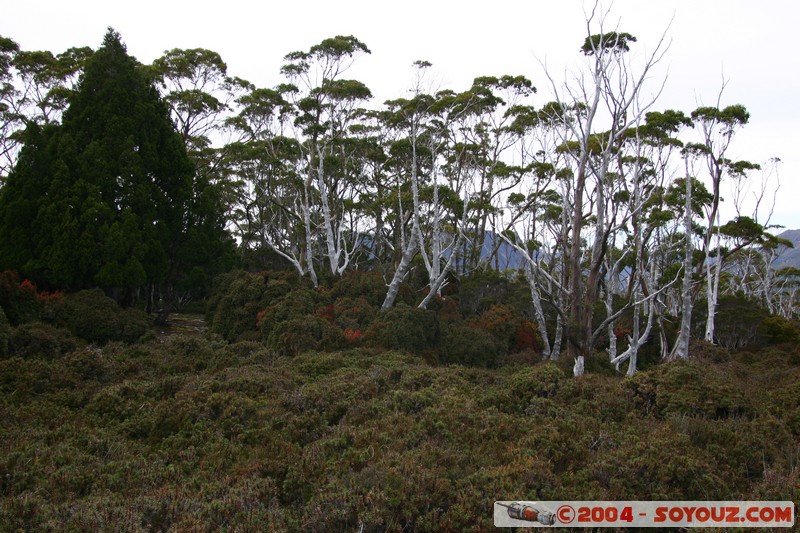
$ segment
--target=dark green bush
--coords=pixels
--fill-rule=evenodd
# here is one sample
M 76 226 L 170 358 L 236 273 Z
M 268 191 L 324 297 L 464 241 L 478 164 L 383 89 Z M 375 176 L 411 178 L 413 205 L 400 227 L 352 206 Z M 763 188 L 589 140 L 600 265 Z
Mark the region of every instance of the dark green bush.
M 336 323 L 343 329 L 350 329 L 354 331 L 365 331 L 374 319 L 378 312 L 379 307 L 370 303 L 365 297 L 359 297 L 355 298 L 347 297 L 342 297 L 335 300 L 333 307 L 333 311 Z
M 501 352 L 501 346 L 492 335 L 468 322 L 445 323 L 441 324 L 441 336 L 439 346 L 439 362 L 443 364 L 459 364 L 471 366 L 493 367 L 497 364 L 497 359 Z
M 267 345 L 280 355 L 296 355 L 308 351 L 331 350 L 341 349 L 346 344 L 342 330 L 328 321 L 316 315 L 304 315 L 280 322 L 272 328 L 267 339 Z
M 7 270 L 0 273 L 0 305 L 4 310 L 7 318 L 11 325 L 18 325 L 25 322 L 40 319 L 41 304 L 38 300 L 36 286 L 27 280 L 22 280 L 16 272 Z
M 56 359 L 76 349 L 79 345 L 79 341 L 67 330 L 55 327 L 49 324 L 38 322 L 29 322 L 16 327 L 12 332 L 10 339 L 11 352 L 18 357 L 27 358 L 37 357 L 47 359 Z
M 399 304 L 392 308 L 380 311 L 366 332 L 364 338 L 366 345 L 388 349 L 404 350 L 419 355 L 432 353 L 438 347 L 439 337 L 439 327 L 437 317 L 433 312 L 410 307 L 404 304 Z
M 3 307 L 0 305 L 0 357 L 6 357 L 9 353 L 9 348 L 11 333 L 11 327 L 4 312 Z
M 719 298 L 715 318 L 715 342 L 729 351 L 734 351 L 750 344 L 761 343 L 760 326 L 765 319 L 770 313 L 757 302 L 750 299 L 741 294 L 734 295 L 721 295 Z M 702 338 L 704 333 L 707 314 L 705 298 L 699 298 L 692 316 L 695 336 Z
M 220 276 L 216 279 L 213 290 L 208 302 L 207 315 L 207 320 L 210 332 L 220 335 L 229 342 L 234 342 L 242 338 L 245 333 L 249 331 L 254 335 L 257 331 L 257 313 L 265 308 L 269 303 L 270 297 L 267 293 L 267 278 L 241 271 L 234 271 Z
M 771 344 L 791 343 L 800 344 L 800 325 L 796 320 L 792 320 L 779 316 L 771 316 L 764 319 L 761 324 L 759 329 L 765 341 Z
M 437 295 L 433 297 L 426 308 L 436 313 L 440 323 L 449 322 L 460 322 L 463 318 L 461 310 L 456 299 L 452 297 L 442 297 Z
M 57 307 L 55 314 L 55 319 L 57 324 L 65 327 L 77 336 L 88 341 L 103 344 L 110 341 L 118 341 L 130 343 L 137 341 L 149 329 L 150 321 L 147 315 L 143 311 L 135 309 L 123 309 L 112 299 L 108 297 L 99 289 L 92 289 L 77 292 L 64 298 L 63 304 Z
M 721 371 L 712 364 L 690 360 L 661 365 L 647 372 L 638 373 L 625 383 L 635 404 L 645 413 L 661 417 L 672 415 L 698 416 L 713 419 L 718 419 L 751 415 L 753 410 L 750 399 L 744 393 L 741 386 L 732 381 L 731 376 Z
M 531 304 L 530 289 L 524 279 L 515 279 L 493 269 L 488 269 L 484 271 L 478 271 L 468 276 L 463 277 L 458 285 L 457 297 L 461 308 L 466 316 L 477 316 L 484 313 L 491 307 L 501 302 L 512 307 L 515 314 L 521 314 L 528 310 Z
M 490 531 L 492 502 L 500 495 L 544 500 L 569 499 L 797 499 L 798 413 L 800 369 L 786 362 L 788 354 L 774 347 L 749 363 L 738 361 L 665 364 L 631 378 L 593 374 L 575 380 L 567 370 L 550 363 L 492 369 L 432 366 L 409 354 L 359 349 L 329 353 L 310 352 L 292 357 L 261 357 L 270 350 L 253 341 L 224 346 L 198 337 L 170 338 L 167 342 L 82 348 L 55 360 L 13 358 L 0 360 L 0 395 L 4 399 L 0 435 L 0 518 L 5 530 L 125 530 L 358 531 Z M 748 397 L 751 408 L 738 412 L 725 403 L 738 392 Z M 334 324 L 318 315 L 311 315 L 309 328 Z M 776 386 L 773 369 L 779 360 L 781 376 Z M 716 405 L 732 416 L 717 417 Z M 309 508 L 320 520 L 309 523 Z M 642 403 L 651 392 L 651 410 Z
M 239 340 L 257 340 L 262 319 L 259 315 L 262 311 L 301 287 L 302 283 L 299 277 L 293 272 L 262 272 L 255 274 L 242 271 L 232 271 L 219 276 L 215 280 L 213 289 L 207 303 L 206 316 L 210 332 L 221 336 L 230 343 Z
M 476 326 L 490 334 L 497 342 L 502 353 L 508 353 L 510 349 L 516 345 L 518 331 L 523 324 L 523 318 L 520 314 L 516 313 L 513 307 L 503 304 L 496 304 L 491 306 L 488 310 L 481 315 L 480 319 L 476 322 Z
M 370 305 L 378 307 L 382 304 L 385 298 L 387 290 L 387 284 L 381 275 L 376 272 L 350 271 L 335 281 L 331 289 L 331 297 L 335 300 L 346 297 L 355 299 L 360 298 L 364 298 Z
M 552 398 L 560 388 L 561 384 L 567 377 L 559 367 L 553 363 L 547 362 L 512 370 L 511 375 L 507 378 L 504 391 L 509 397 L 509 403 L 501 407 L 511 412 L 521 413 L 526 411 L 535 398 Z
M 691 338 L 689 345 L 689 356 L 694 359 L 707 362 L 718 363 L 729 361 L 731 357 L 730 352 L 722 346 L 715 345 L 703 339 Z
M 272 331 L 282 323 L 290 320 L 313 314 L 322 306 L 327 303 L 327 299 L 322 292 L 304 288 L 298 288 L 274 300 L 255 316 L 263 339 L 268 339 Z

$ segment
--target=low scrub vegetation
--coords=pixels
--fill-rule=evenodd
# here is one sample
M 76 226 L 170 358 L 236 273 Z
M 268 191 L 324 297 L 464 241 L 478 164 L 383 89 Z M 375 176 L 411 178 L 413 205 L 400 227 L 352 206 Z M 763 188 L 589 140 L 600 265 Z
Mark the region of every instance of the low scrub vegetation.
M 20 355 L 0 360 L 0 391 L 2 398 L 0 481 L 0 520 L 8 530 L 202 530 L 345 531 L 432 531 L 491 530 L 494 499 L 755 499 L 798 500 L 800 362 L 795 351 L 742 354 L 726 363 L 689 362 L 660 366 L 629 379 L 593 374 L 577 380 L 558 364 L 512 365 L 492 369 L 431 365 L 421 357 L 404 352 L 360 348 L 282 356 L 260 342 L 225 343 L 195 336 L 128 345 L 111 341 L 102 348 L 81 346 L 66 354 L 45 358 Z
M 231 273 L 226 288 L 211 301 L 209 335 L 147 335 L 132 343 L 129 336 L 98 336 L 104 323 L 87 336 L 76 316 L 40 312 L 36 320 L 14 325 L 0 316 L 0 447 L 0 522 L 5 530 L 298 531 L 492 531 L 492 505 L 496 499 L 558 500 L 800 500 L 800 354 L 792 322 L 767 322 L 764 331 L 775 343 L 734 351 L 696 342 L 689 362 L 656 365 L 628 379 L 614 372 L 598 355 L 592 365 L 604 369 L 573 379 L 568 361 L 538 362 L 535 326 L 511 306 L 488 305 L 471 313 L 456 305 L 457 293 L 436 302 L 428 312 L 403 305 L 379 312 L 370 281 L 349 277 L 344 285 L 313 291 L 292 277 Z M 57 305 L 106 309 L 109 320 L 118 315 L 98 293 L 77 293 Z M 221 305 L 233 310 L 237 301 L 239 314 L 219 313 Z

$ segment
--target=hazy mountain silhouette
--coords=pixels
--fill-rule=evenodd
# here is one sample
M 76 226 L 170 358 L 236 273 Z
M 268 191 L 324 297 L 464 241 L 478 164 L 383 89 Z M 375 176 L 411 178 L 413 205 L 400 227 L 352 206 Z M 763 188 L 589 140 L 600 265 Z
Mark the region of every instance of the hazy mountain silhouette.
M 796 229 L 792 230 L 787 230 L 778 235 L 780 237 L 790 241 L 794 244 L 794 248 L 790 248 L 783 246 L 781 246 L 778 257 L 773 262 L 773 268 L 778 269 L 789 266 L 791 267 L 800 268 L 800 229 Z

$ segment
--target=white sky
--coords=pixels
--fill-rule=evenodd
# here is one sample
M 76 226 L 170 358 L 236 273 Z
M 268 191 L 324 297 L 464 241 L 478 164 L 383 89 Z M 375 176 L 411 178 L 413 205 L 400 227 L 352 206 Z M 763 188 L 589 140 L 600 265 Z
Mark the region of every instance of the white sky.
M 108 25 L 120 32 L 129 52 L 143 63 L 149 63 L 168 49 L 202 47 L 218 52 L 228 64 L 229 73 L 268 88 L 282 81 L 278 71 L 285 53 L 306 49 L 333 35 L 353 35 L 370 47 L 372 54 L 359 60 L 348 75 L 367 84 L 379 102 L 404 95 L 413 78 L 411 63 L 421 58 L 432 63 L 444 89 L 465 90 L 476 76 L 526 75 L 540 91 L 534 102 L 538 106 L 550 100 L 539 59 L 545 60 L 556 76 L 580 59 L 579 49 L 586 35 L 584 5 L 582 0 L 497 0 L 489 1 L 409 0 L 389 3 L 378 0 L 216 1 L 141 0 L 137 2 L 40 0 L 23 3 L 0 0 L 0 35 L 14 39 L 24 49 L 60 52 L 72 46 L 99 47 Z M 800 63 L 796 50 L 800 3 L 790 0 L 615 0 L 607 23 L 638 37 L 634 50 L 651 51 L 665 30 L 671 46 L 656 76 L 669 76 L 665 90 L 654 109 L 680 109 L 688 113 L 700 105 L 715 105 L 723 78 L 729 81 L 720 105 L 744 104 L 751 113 L 750 123 L 737 134 L 729 157 L 762 163 L 773 157 L 781 158 L 779 196 L 772 223 L 800 229 L 800 152 L 796 130 L 800 123 Z

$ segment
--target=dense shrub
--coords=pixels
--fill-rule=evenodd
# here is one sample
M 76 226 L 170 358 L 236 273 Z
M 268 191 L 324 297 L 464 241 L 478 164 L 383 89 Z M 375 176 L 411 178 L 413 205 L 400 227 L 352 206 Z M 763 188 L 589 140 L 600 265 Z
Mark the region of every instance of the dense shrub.
M 46 359 L 54 359 L 74 350 L 79 346 L 79 341 L 67 330 L 55 327 L 49 324 L 38 322 L 29 322 L 16 327 L 11 333 L 10 342 L 11 351 L 14 355 L 24 358 L 38 357 Z
M 54 360 L 13 358 L 0 360 L 0 394 L 4 399 L 0 433 L 0 521 L 4 530 L 104 530 L 435 531 L 492 530 L 492 501 L 502 498 L 620 500 L 624 499 L 797 500 L 798 427 L 790 422 L 800 403 L 797 385 L 800 371 L 781 349 L 753 353 L 752 361 L 668 363 L 627 380 L 618 376 L 587 375 L 578 380 L 552 362 L 491 370 L 458 366 L 432 366 L 409 354 L 358 349 L 332 353 L 304 353 L 294 357 L 268 356 L 261 343 L 221 344 L 198 337 L 173 337 L 161 343 L 88 347 Z M 726 398 L 736 399 L 739 390 L 753 407 L 737 411 L 726 408 Z M 318 315 L 309 315 L 305 328 L 336 325 Z M 309 508 L 317 519 L 309 523 Z
M 416 354 L 429 354 L 437 348 L 439 339 L 439 327 L 437 317 L 433 312 L 410 307 L 404 304 L 399 304 L 392 308 L 380 311 L 373 322 L 365 333 L 365 341 L 368 345 L 388 349 L 404 350 Z
M 283 323 L 290 320 L 313 314 L 322 306 L 327 303 L 327 298 L 321 292 L 304 288 L 299 288 L 271 301 L 271 303 L 257 313 L 256 320 L 263 339 L 268 339 L 272 331 Z
M 333 312 L 335 321 L 342 329 L 349 329 L 353 331 L 365 331 L 374 319 L 378 312 L 379 307 L 371 304 L 365 297 L 350 298 L 351 297 L 342 297 L 335 300 L 333 304 Z
M 723 347 L 711 343 L 703 339 L 695 338 L 690 338 L 689 345 L 689 356 L 693 359 L 706 362 L 717 363 L 728 361 L 731 357 L 729 351 Z
M 6 357 L 9 353 L 9 346 L 11 334 L 11 327 L 4 312 L 3 307 L 0 305 L 0 357 Z
M 524 319 L 519 321 L 514 337 L 514 341 L 511 348 L 515 352 L 531 351 L 537 354 L 540 353 L 543 347 L 543 341 L 535 321 Z
M 552 398 L 556 393 L 567 376 L 557 365 L 547 362 L 513 370 L 507 381 L 506 390 L 510 398 L 510 411 L 525 412 L 535 398 Z
M 760 325 L 759 330 L 765 341 L 771 344 L 791 343 L 800 344 L 800 325 L 796 320 L 792 320 L 779 316 L 769 316 L 763 320 Z
M 300 280 L 296 274 L 285 272 L 265 272 L 254 274 L 242 271 L 233 271 L 218 276 L 215 280 L 211 295 L 208 300 L 206 316 L 210 332 L 217 334 L 231 342 L 239 340 L 252 340 L 258 337 L 258 313 L 300 286 Z
M 721 295 L 718 301 L 715 319 L 715 343 L 731 351 L 737 350 L 748 345 L 760 342 L 760 326 L 764 319 L 769 316 L 769 312 L 757 302 L 750 299 L 741 294 L 734 295 Z M 707 314 L 705 298 L 699 299 L 692 316 L 695 336 L 702 338 L 704 333 Z
M 475 325 L 490 334 L 497 342 L 502 353 L 506 353 L 516 344 L 518 331 L 523 323 L 523 317 L 515 312 L 514 308 L 508 305 L 502 304 L 494 304 L 482 315 Z
M 441 326 L 441 336 L 439 346 L 439 362 L 443 364 L 458 364 L 474 366 L 492 367 L 496 365 L 497 359 L 501 352 L 501 346 L 492 335 L 468 322 L 460 322 L 450 323 L 444 322 Z
M 460 306 L 465 314 L 469 316 L 481 315 L 498 302 L 511 306 L 516 314 L 522 314 L 530 308 L 531 302 L 529 285 L 522 279 L 515 279 L 495 270 L 490 269 L 483 271 L 479 271 L 467 276 L 463 277 L 458 285 L 457 296 Z
M 378 307 L 382 304 L 385 298 L 387 290 L 387 285 L 382 276 L 376 272 L 350 271 L 335 281 L 331 289 L 331 296 L 334 300 L 345 297 L 356 299 L 357 298 L 364 298 L 370 305 Z
M 246 331 L 256 332 L 257 313 L 267 305 L 269 299 L 266 295 L 266 279 L 262 276 L 256 275 L 241 271 L 235 271 L 219 276 L 216 280 L 208 303 L 207 320 L 210 332 L 220 335 L 226 340 L 233 342 L 241 338 Z
M 90 342 L 103 343 L 111 341 L 134 342 L 144 335 L 150 324 L 149 318 L 143 311 L 135 309 L 123 309 L 112 299 L 108 297 L 99 289 L 79 291 L 64 298 L 63 304 L 56 308 L 55 319 L 57 324 L 65 327 L 77 336 Z
M 345 339 L 342 330 L 321 317 L 314 315 L 304 315 L 279 322 L 271 330 L 267 339 L 267 345 L 277 353 L 283 355 L 295 355 L 310 351 L 341 349 L 345 344 Z
M 29 321 L 40 319 L 43 301 L 49 298 L 48 293 L 39 293 L 35 285 L 27 280 L 22 280 L 16 272 L 3 270 L 0 274 L 0 305 L 4 310 L 7 318 L 11 325 L 17 325 Z
M 440 322 L 440 323 L 449 322 L 458 322 L 463 319 L 463 315 L 456 299 L 451 297 L 444 297 L 435 295 L 428 304 L 427 309 L 435 312 Z
M 660 366 L 647 372 L 638 373 L 625 383 L 636 405 L 644 412 L 660 417 L 671 415 L 681 415 L 698 416 L 714 419 L 733 417 L 752 414 L 752 403 L 740 387 L 731 380 L 729 376 L 708 363 L 690 360 Z

